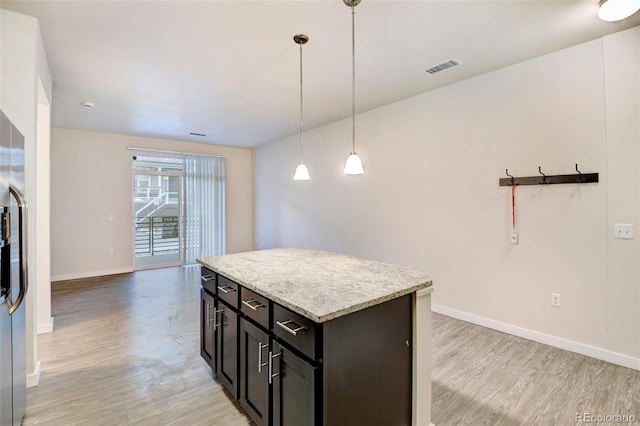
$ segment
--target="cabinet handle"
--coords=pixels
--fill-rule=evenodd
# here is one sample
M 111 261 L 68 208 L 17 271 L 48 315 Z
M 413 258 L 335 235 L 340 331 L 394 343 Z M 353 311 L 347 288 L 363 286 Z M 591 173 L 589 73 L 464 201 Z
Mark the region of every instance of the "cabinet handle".
M 252 299 L 247 301 L 243 300 L 242 299 L 242 304 L 248 307 L 254 311 L 256 311 L 260 308 L 265 308 L 266 306 L 258 301 L 254 299 Z
M 236 291 L 237 291 L 236 289 L 230 286 L 217 286 L 218 290 L 226 294 Z
M 307 330 L 307 328 L 296 323 L 292 320 L 288 320 L 283 322 L 277 321 L 275 322 L 278 326 L 294 336 L 296 336 L 299 331 Z M 292 326 L 291 328 L 289 325 L 290 323 Z
M 201 280 L 207 282 L 214 279 L 214 276 L 208 275 L 202 275 L 201 278 Z
M 214 323 L 213 328 L 214 330 L 220 326 L 220 325 L 224 325 L 217 321 L 218 314 L 224 312 L 224 308 L 218 310 L 214 309 Z
M 263 345 L 261 341 L 259 341 L 258 348 L 258 373 L 261 373 L 263 367 L 268 365 L 268 363 L 263 363 L 262 360 L 262 350 L 270 345 L 266 344 Z
M 208 320 L 207 321 L 209 325 L 212 322 L 214 322 L 214 329 L 215 327 L 215 313 L 212 319 L 211 312 L 211 308 L 214 306 L 209 303 L 207 303 L 207 316 Z
M 272 379 L 280 375 L 280 372 L 276 373 L 273 373 L 273 359 L 281 356 L 282 354 L 281 352 L 277 354 L 273 354 L 272 352 L 269 352 L 268 370 L 269 380 L 269 384 L 270 384 L 274 383 Z

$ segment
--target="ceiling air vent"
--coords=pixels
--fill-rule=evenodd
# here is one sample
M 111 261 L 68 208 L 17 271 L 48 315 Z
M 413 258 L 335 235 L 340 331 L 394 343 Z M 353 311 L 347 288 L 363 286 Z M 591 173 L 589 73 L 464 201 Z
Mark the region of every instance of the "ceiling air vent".
M 462 62 L 456 59 L 451 59 L 447 61 L 438 65 L 432 67 L 425 70 L 428 74 L 433 75 L 437 73 L 445 70 L 462 64 Z

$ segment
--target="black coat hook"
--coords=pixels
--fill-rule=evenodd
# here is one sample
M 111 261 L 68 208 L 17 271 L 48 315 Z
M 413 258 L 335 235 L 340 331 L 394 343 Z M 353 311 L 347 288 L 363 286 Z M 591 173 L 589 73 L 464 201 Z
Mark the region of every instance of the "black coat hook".
M 578 164 L 576 162 L 575 167 L 575 169 L 578 173 L 579 175 L 577 184 L 578 183 L 582 183 L 582 174 L 578 168 Z
M 511 178 L 511 185 L 514 186 L 516 185 L 515 179 L 516 178 L 508 173 L 508 169 L 505 169 L 505 172 L 507 176 Z
M 507 177 L 499 178 L 499 187 L 511 186 L 515 191 L 515 186 L 540 185 L 569 184 L 582 184 L 595 183 L 599 182 L 599 173 L 583 173 L 579 170 L 577 162 L 575 165 L 575 169 L 577 173 L 573 174 L 557 175 L 550 175 L 548 176 L 542 172 L 541 166 L 538 167 L 539 175 L 528 176 L 524 177 L 515 177 L 510 174 L 508 169 L 505 169 L 505 173 Z
M 541 170 L 541 166 L 539 166 L 539 172 L 543 177 L 542 182 L 541 180 L 540 184 L 548 184 L 547 177 Z

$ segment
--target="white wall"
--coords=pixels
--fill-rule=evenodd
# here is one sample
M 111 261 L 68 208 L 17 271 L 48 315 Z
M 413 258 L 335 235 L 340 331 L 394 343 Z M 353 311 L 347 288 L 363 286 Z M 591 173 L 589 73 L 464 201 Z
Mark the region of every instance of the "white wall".
M 37 232 L 37 217 L 48 214 L 47 192 L 37 185 L 38 155 L 47 155 L 37 152 L 40 145 L 46 142 L 46 129 L 38 127 L 38 104 L 50 104 L 52 83 L 37 20 L 31 17 L 0 10 L 1 55 L 0 70 L 0 107 L 7 116 L 25 137 L 25 188 L 27 203 L 29 207 L 28 220 L 28 273 L 30 285 L 27 297 L 27 386 L 36 386 L 39 379 L 39 363 L 37 359 L 37 342 L 36 337 L 38 317 L 35 312 L 42 307 L 50 309 L 47 305 L 51 301 L 44 300 L 37 305 L 36 294 L 41 291 L 46 295 L 49 283 L 49 274 L 47 270 L 49 252 L 48 247 L 48 239 Z M 40 246 L 44 246 L 45 250 L 36 250 Z M 49 159 L 39 158 L 45 162 Z
M 608 200 L 609 236 L 607 294 L 608 317 L 607 322 L 607 347 L 614 351 L 627 354 L 632 353 L 639 355 L 640 319 L 638 300 L 640 296 L 640 247 L 638 243 L 639 232 L 640 174 L 639 168 L 640 140 L 640 30 L 636 29 L 606 37 L 603 42 L 604 53 L 607 144 Z M 635 241 L 612 239 L 613 223 L 633 223 Z M 629 324 L 639 324 L 635 331 L 636 339 L 629 338 Z
M 52 275 L 54 281 L 60 280 L 125 272 L 133 270 L 132 231 L 132 181 L 131 162 L 132 152 L 126 147 L 134 147 L 208 154 L 224 155 L 227 160 L 226 204 L 227 210 L 227 252 L 231 253 L 251 250 L 253 229 L 252 184 L 252 150 L 246 149 L 124 135 L 57 128 L 52 131 L 51 206 Z M 110 247 L 114 249 L 114 255 L 107 254 Z M 107 221 L 110 214 L 114 217 L 114 221 Z
M 37 267 L 36 275 L 34 281 L 37 289 L 36 296 L 36 303 L 37 309 L 36 316 L 37 330 L 38 334 L 53 332 L 53 320 L 51 314 L 51 278 L 50 257 L 51 253 L 50 236 L 50 150 L 51 124 L 51 102 L 40 79 L 38 77 L 37 134 L 36 175 L 37 197 L 37 211 L 35 217 L 36 249 Z
M 254 154 L 255 232 L 256 249 L 287 246 L 330 250 L 420 268 L 434 279 L 434 310 L 523 336 L 640 369 L 640 346 L 638 240 L 626 241 L 612 239 L 612 223 L 638 223 L 638 172 L 639 35 L 640 29 L 636 28 L 487 74 L 358 115 L 357 148 L 367 172 L 360 177 L 344 176 L 341 171 L 350 147 L 350 119 L 305 132 L 305 157 L 313 180 L 306 182 L 292 181 L 298 150 L 296 136 L 258 148 Z M 583 172 L 600 172 L 599 184 L 517 187 L 517 214 L 520 244 L 510 245 L 510 188 L 497 186 L 506 168 L 515 176 L 537 175 L 539 165 L 546 174 L 572 174 L 576 162 Z M 550 305 L 551 292 L 561 294 L 562 307 L 555 308 Z M 348 96 L 335 102 L 350 102 Z

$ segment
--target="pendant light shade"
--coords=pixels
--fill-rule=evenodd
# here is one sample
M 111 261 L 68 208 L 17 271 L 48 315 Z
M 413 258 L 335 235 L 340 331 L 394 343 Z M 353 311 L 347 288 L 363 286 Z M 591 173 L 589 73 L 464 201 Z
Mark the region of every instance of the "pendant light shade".
M 600 7 L 598 13 L 599 18 L 607 22 L 622 20 L 636 13 L 640 8 L 640 0 L 600 0 Z
M 344 170 L 344 174 L 352 175 L 356 175 L 363 174 L 364 172 L 363 166 L 361 161 L 358 155 L 353 151 L 348 157 L 346 161 Z
M 303 153 L 303 83 L 302 60 L 302 45 L 307 43 L 309 39 L 307 35 L 303 34 L 296 34 L 293 38 L 295 42 L 299 45 L 300 59 L 300 131 L 300 162 L 295 171 L 294 180 L 310 180 L 309 172 L 304 162 Z
M 294 178 L 294 180 L 310 180 L 310 176 L 307 167 L 304 163 L 300 163 L 297 167 L 295 171 Z
M 351 8 L 352 14 L 352 150 L 345 163 L 344 174 L 351 175 L 359 175 L 364 173 L 364 169 L 361 161 L 356 152 L 355 145 L 355 7 L 359 4 L 361 0 L 343 0 L 345 4 Z

